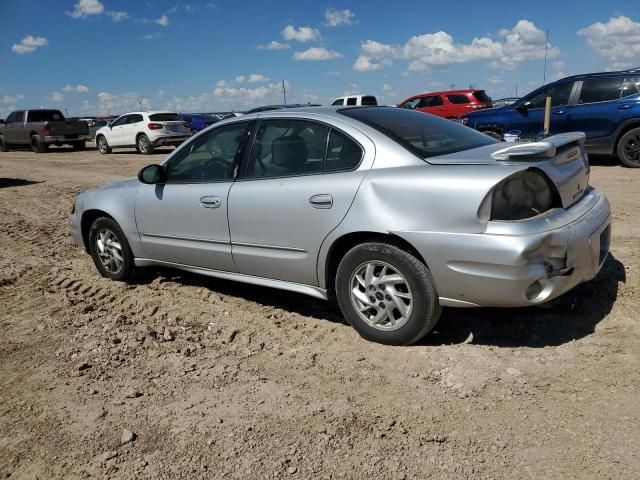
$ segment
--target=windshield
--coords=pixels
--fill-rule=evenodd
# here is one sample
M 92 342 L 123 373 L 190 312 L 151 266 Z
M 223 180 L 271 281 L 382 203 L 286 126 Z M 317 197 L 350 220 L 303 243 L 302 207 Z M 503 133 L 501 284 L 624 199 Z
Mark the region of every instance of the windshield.
M 366 124 L 381 132 L 422 159 L 458 152 L 496 143 L 498 142 L 487 135 L 455 122 L 420 112 L 397 108 L 387 107 L 369 107 L 365 108 L 340 109 L 340 113 Z
M 152 121 L 183 121 L 182 116 L 181 118 L 178 114 L 172 113 L 160 113 L 156 114 L 153 114 L 148 117 Z

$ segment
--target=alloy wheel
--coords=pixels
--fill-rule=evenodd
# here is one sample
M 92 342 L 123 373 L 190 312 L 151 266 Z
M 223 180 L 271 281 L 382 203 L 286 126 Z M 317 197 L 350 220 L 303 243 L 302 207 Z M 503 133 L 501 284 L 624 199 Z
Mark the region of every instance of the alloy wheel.
M 369 261 L 358 266 L 353 273 L 350 280 L 350 298 L 353 306 L 362 320 L 375 329 L 389 331 L 398 329 L 405 325 L 411 316 L 413 304 L 413 296 L 408 282 L 397 268 L 385 262 L 379 261 Z
M 145 136 L 140 136 L 138 140 L 138 147 L 141 153 L 146 153 L 149 147 L 148 140 Z
M 640 133 L 627 139 L 623 147 L 623 153 L 627 160 L 634 163 L 640 163 Z
M 102 228 L 97 234 L 95 238 L 96 251 L 102 265 L 109 274 L 117 274 L 122 270 L 124 261 L 121 243 L 115 233 L 111 230 L 107 228 Z

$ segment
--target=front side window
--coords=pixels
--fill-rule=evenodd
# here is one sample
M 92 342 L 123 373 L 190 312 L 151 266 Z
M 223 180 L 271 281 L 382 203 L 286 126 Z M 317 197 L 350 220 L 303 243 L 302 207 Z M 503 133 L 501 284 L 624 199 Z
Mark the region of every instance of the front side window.
M 249 161 L 247 176 L 257 178 L 289 176 L 322 172 L 325 146 L 329 127 L 309 121 L 299 120 L 276 119 L 262 121 L 255 138 Z
M 332 103 L 332 106 L 340 106 L 344 105 L 344 100 L 345 99 L 341 98 L 336 100 Z
M 417 108 L 429 108 L 433 107 L 442 106 L 444 103 L 440 96 L 436 95 L 432 96 L 429 96 L 421 98 L 419 104 Z
M 415 109 L 418 104 L 421 100 L 420 98 L 415 98 L 408 101 L 402 105 L 402 108 L 409 109 Z
M 552 106 L 562 106 L 567 105 L 570 97 L 573 86 L 573 82 L 565 82 L 563 83 L 549 86 L 539 91 L 534 95 L 527 99 L 524 103 L 529 109 L 541 108 L 545 108 L 546 97 L 549 96 L 552 98 L 551 103 Z
M 129 116 L 128 115 L 124 115 L 116 119 L 112 124 L 112 126 L 118 126 L 126 124 Z
M 14 112 L 10 114 L 6 121 L 6 123 L 19 123 L 23 121 L 24 116 L 24 112 L 20 111 L 16 112 Z
M 485 134 L 459 124 L 433 116 L 402 109 L 382 107 L 372 107 L 365 109 L 342 109 L 340 113 L 366 124 L 384 134 L 420 158 L 424 159 L 436 156 L 445 155 L 496 143 L 498 142 Z
M 456 104 L 461 104 L 470 103 L 470 102 L 469 98 L 465 95 L 459 94 L 451 94 L 446 96 L 451 103 Z
M 178 151 L 165 165 L 167 182 L 184 183 L 199 183 L 223 181 L 233 179 L 235 167 L 246 142 L 251 122 L 240 122 L 218 128 L 196 138 Z

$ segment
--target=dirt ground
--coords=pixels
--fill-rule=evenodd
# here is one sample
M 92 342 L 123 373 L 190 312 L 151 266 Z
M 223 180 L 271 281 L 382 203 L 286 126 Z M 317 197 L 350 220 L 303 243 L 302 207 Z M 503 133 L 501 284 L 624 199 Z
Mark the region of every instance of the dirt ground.
M 605 191 L 615 208 L 612 253 L 599 276 L 547 308 L 463 310 L 447 309 L 435 330 L 418 347 L 386 347 L 362 341 L 329 304 L 296 294 L 216 280 L 170 270 L 151 270 L 133 285 L 101 279 L 88 255 L 72 245 L 65 222 L 74 196 L 82 190 L 137 173 L 142 165 L 163 159 L 167 151 L 148 157 L 127 152 L 108 155 L 59 149 L 50 154 L 0 153 L 0 477 L 18 478 L 353 478 L 414 479 L 437 478 L 505 479 L 640 478 L 640 171 L 623 168 L 608 159 L 594 159 L 591 183 Z

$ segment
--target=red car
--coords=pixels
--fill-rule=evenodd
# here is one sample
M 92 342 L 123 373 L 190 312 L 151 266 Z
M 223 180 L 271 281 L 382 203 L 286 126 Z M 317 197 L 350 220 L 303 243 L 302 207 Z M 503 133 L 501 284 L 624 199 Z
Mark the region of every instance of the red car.
M 463 115 L 479 109 L 492 108 L 492 99 L 482 90 L 469 89 L 467 90 L 454 90 L 421 94 L 409 98 L 398 104 L 398 107 L 416 110 L 446 118 L 455 119 Z

